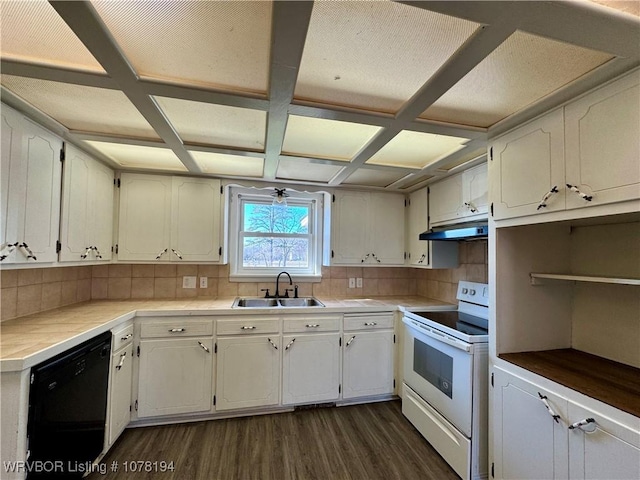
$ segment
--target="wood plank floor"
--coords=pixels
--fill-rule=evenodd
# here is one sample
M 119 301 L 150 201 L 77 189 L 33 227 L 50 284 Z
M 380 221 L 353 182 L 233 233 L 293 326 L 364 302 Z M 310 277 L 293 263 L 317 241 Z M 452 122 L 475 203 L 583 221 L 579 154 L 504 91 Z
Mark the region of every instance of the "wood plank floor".
M 102 461 L 109 469 L 114 461 L 120 465 L 118 472 L 94 473 L 87 478 L 93 480 L 129 479 L 196 480 L 304 480 L 308 479 L 329 480 L 422 479 L 459 480 L 457 475 L 402 415 L 400 400 L 386 402 L 335 408 L 308 409 L 285 413 L 157 427 L 127 429 L 117 443 Z M 126 473 L 122 471 L 122 462 L 131 460 L 175 461 L 175 472 Z

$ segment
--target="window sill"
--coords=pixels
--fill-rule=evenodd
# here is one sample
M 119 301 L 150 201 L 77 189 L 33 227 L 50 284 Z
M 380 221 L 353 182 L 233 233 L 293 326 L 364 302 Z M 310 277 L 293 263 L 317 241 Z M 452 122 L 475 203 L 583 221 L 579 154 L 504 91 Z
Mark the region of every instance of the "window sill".
M 259 283 L 275 282 L 277 275 L 245 275 L 231 274 L 229 277 L 229 282 L 261 282 Z M 300 275 L 292 274 L 291 277 L 294 283 L 318 283 L 322 281 L 322 275 Z M 289 281 L 285 274 L 281 278 L 282 283 L 283 282 Z

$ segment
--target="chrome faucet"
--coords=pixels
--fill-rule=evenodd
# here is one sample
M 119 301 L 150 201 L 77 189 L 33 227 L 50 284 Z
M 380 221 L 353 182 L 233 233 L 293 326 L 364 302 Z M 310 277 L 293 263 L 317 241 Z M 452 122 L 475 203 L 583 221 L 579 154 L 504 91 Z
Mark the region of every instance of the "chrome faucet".
M 280 294 L 279 293 L 279 284 L 280 276 L 284 274 L 288 276 L 290 284 L 291 285 L 293 284 L 292 279 L 289 273 L 285 271 L 278 273 L 278 275 L 276 281 L 276 285 L 275 298 L 279 298 Z M 288 289 L 285 288 L 285 293 L 284 297 L 288 299 Z

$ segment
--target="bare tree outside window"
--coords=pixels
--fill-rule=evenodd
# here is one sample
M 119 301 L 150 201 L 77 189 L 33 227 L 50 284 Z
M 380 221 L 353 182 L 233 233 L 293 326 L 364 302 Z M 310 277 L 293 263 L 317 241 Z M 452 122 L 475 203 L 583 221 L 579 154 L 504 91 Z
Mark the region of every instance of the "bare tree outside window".
M 243 267 L 300 267 L 305 268 L 309 266 L 310 235 L 309 228 L 309 221 L 310 209 L 308 205 L 297 205 L 275 206 L 269 203 L 251 202 L 245 202 L 243 206 L 242 257 Z

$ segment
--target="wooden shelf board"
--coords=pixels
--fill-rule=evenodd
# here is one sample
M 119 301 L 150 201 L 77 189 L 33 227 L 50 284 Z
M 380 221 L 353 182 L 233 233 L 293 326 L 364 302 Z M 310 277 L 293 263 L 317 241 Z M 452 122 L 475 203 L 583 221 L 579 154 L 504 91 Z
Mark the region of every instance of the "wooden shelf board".
M 543 279 L 573 281 L 603 283 L 615 284 L 634 285 L 640 285 L 640 279 L 609 277 L 589 276 L 581 275 L 559 274 L 537 273 L 531 273 L 530 276 L 533 285 L 538 285 L 543 283 L 538 280 Z
M 580 351 L 572 349 L 560 349 L 543 351 L 500 354 L 500 358 L 605 403 L 636 416 L 640 418 L 640 369 Z

